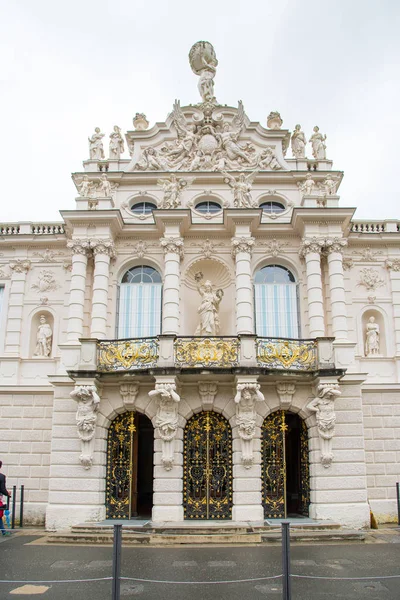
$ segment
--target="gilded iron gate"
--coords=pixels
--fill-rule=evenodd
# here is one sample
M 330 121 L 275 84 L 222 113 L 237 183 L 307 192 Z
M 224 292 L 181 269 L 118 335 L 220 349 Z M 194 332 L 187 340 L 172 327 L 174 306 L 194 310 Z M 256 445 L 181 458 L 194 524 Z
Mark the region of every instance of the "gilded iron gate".
M 232 507 L 232 439 L 231 428 L 227 420 L 222 415 L 208 411 L 193 416 L 186 425 L 184 435 L 184 487 L 183 498 L 185 519 L 231 519 Z
M 106 494 L 106 517 L 113 519 L 130 519 L 132 515 L 132 500 L 135 493 L 134 486 L 134 462 L 133 458 L 137 426 L 134 412 L 125 412 L 114 419 L 111 424 L 108 432 L 107 451 Z
M 285 448 L 285 432 L 287 428 L 285 421 L 285 411 L 277 411 L 268 416 L 264 421 L 262 429 L 262 493 L 265 518 L 284 518 L 286 515 L 286 471 Z
M 285 518 L 287 514 L 287 501 L 286 478 L 287 473 L 286 462 L 286 439 L 289 434 L 287 422 L 286 412 L 282 410 L 273 413 L 264 420 L 262 431 L 262 458 L 263 462 L 262 479 L 262 494 L 265 518 Z M 298 479 L 298 490 L 299 494 L 298 513 L 308 516 L 308 512 L 310 500 L 309 481 L 309 466 L 308 433 L 306 424 L 302 419 L 296 417 L 299 421 L 300 431 L 298 451 L 300 456 L 297 469 Z

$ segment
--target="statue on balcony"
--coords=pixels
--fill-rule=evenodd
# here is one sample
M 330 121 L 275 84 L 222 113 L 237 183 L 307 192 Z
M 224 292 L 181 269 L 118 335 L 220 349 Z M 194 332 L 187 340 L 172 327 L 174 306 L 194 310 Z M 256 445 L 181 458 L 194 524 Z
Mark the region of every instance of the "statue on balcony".
M 110 159 L 114 159 L 119 160 L 121 155 L 124 151 L 124 142 L 123 138 L 121 134 L 121 128 L 115 125 L 113 131 L 110 135 L 109 151 L 109 155 Z
M 315 126 L 313 129 L 314 132 L 309 141 L 311 142 L 312 146 L 312 153 L 314 158 L 317 159 L 326 160 L 326 146 L 325 141 L 327 136 L 320 133 L 319 131 L 319 127 Z
M 379 354 L 380 346 L 380 332 L 379 325 L 375 321 L 375 317 L 370 317 L 366 326 L 366 331 L 365 354 L 367 357 L 377 355 Z
M 38 327 L 37 334 L 37 342 L 35 351 L 34 355 L 37 356 L 46 358 L 50 356 L 51 353 L 53 332 L 50 325 L 46 322 L 46 318 L 43 314 L 40 317 L 40 323 Z
M 96 127 L 94 132 L 92 136 L 88 138 L 89 144 L 90 160 L 101 160 L 105 158 L 102 139 L 105 135 L 101 132 L 99 127 Z
M 291 144 L 293 156 L 296 158 L 304 158 L 305 156 L 306 140 L 304 132 L 301 129 L 301 125 L 297 124 L 292 134 L 291 139 Z
M 204 336 L 211 336 L 218 335 L 220 327 L 219 318 L 219 306 L 224 294 L 222 289 L 218 289 L 214 291 L 214 287 L 209 279 L 202 284 L 200 283 L 204 275 L 200 272 L 195 274 L 195 279 L 197 283 L 197 288 L 199 293 L 202 298 L 198 311 L 200 318 L 200 322 L 195 332 L 195 335 Z

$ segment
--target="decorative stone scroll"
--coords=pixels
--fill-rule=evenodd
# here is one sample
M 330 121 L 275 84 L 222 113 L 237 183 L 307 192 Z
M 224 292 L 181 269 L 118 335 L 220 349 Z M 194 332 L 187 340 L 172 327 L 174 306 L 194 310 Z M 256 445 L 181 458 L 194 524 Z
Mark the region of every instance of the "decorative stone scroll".
M 392 270 L 396 272 L 399 272 L 400 270 L 400 258 L 396 258 L 392 259 L 388 259 L 385 261 L 385 265 L 388 270 Z
M 156 383 L 155 388 L 149 392 L 150 398 L 155 397 L 158 401 L 158 406 L 155 418 L 155 427 L 159 428 L 159 432 L 162 442 L 162 464 L 166 470 L 171 470 L 174 463 L 174 442 L 178 426 L 178 405 L 180 398 L 176 391 L 176 383 Z
M 232 254 L 233 258 L 236 258 L 237 254 L 242 252 L 251 254 L 255 243 L 255 238 L 251 237 L 235 237 L 231 239 L 232 249 Z
M 125 383 L 120 385 L 120 393 L 123 400 L 124 405 L 127 410 L 134 410 L 137 397 L 139 390 L 139 383 L 128 383 L 130 384 Z
M 98 411 L 100 403 L 100 398 L 97 392 L 96 386 L 92 385 L 77 385 L 74 390 L 70 394 L 71 398 L 78 403 L 78 407 L 76 417 L 78 435 L 81 441 L 81 454 L 79 459 L 84 468 L 88 469 L 92 466 L 95 431 Z
M 253 439 L 255 435 L 256 417 L 255 405 L 256 401 L 265 401 L 264 395 L 261 393 L 259 384 L 255 382 L 251 383 L 237 383 L 237 392 L 234 401 L 236 404 L 236 423 L 238 427 L 238 432 L 241 439 L 242 453 L 242 462 L 245 468 L 250 468 L 253 463 Z
M 384 286 L 385 282 L 379 275 L 378 271 L 377 271 L 371 267 L 367 267 L 360 270 L 360 280 L 357 286 L 364 286 L 369 291 L 375 291 L 379 287 Z
M 323 383 L 318 385 L 317 392 L 318 395 L 307 405 L 308 410 L 316 413 L 316 419 L 318 431 L 321 442 L 321 462 L 325 468 L 329 468 L 334 457 L 332 451 L 332 440 L 334 436 L 336 417 L 334 409 L 334 402 L 337 397 L 341 395 L 338 384 Z
M 218 390 L 218 385 L 214 382 L 207 381 L 203 382 L 198 382 L 199 395 L 200 395 L 203 410 L 212 410 L 214 400 Z
M 160 243 L 163 249 L 165 254 L 170 253 L 174 253 L 179 255 L 180 259 L 182 259 L 184 254 L 184 242 L 182 238 L 178 237 L 164 237 L 160 239 Z
M 291 406 L 296 387 L 294 383 L 281 382 L 277 382 L 276 387 L 277 391 L 280 401 L 280 408 L 284 410 L 289 410 L 290 406 Z

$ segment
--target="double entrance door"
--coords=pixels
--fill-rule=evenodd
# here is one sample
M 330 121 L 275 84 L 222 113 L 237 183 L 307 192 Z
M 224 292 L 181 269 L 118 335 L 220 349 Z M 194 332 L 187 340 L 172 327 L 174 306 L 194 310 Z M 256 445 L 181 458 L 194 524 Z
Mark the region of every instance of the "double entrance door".
M 282 518 L 299 515 L 308 516 L 309 505 L 310 501 L 308 433 L 306 423 L 295 414 L 282 410 L 270 414 L 264 421 L 262 429 L 262 498 L 265 518 Z
M 129 519 L 137 517 L 151 517 L 153 489 L 153 456 L 154 436 L 153 427 L 150 420 L 144 415 L 133 412 L 125 412 L 114 419 L 109 428 L 107 444 L 106 517 L 110 519 Z

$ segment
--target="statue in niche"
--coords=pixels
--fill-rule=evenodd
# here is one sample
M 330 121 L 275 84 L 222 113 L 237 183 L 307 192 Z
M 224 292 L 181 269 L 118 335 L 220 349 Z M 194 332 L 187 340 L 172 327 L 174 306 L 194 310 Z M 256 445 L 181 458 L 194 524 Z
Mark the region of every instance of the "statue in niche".
M 219 306 L 224 294 L 222 289 L 218 289 L 214 292 L 214 287 L 209 279 L 202 284 L 200 283 L 203 278 L 203 273 L 197 272 L 194 277 L 197 283 L 197 288 L 202 300 L 198 309 L 198 313 L 200 317 L 200 322 L 195 332 L 195 335 L 204 336 L 211 336 L 218 335 L 220 330 L 219 315 Z
M 89 146 L 90 158 L 92 160 L 101 160 L 105 158 L 102 139 L 104 135 L 97 126 L 93 135 L 88 138 L 89 142 Z
M 380 346 L 380 329 L 378 323 L 375 322 L 374 316 L 370 317 L 366 326 L 366 331 L 365 354 L 367 357 L 377 355 L 379 354 Z
M 124 152 L 124 141 L 122 136 L 120 127 L 114 125 L 113 131 L 110 135 L 109 154 L 110 159 L 120 159 L 120 155 Z
M 255 205 L 252 199 L 251 192 L 253 181 L 258 172 L 258 169 L 248 174 L 241 173 L 238 179 L 236 179 L 225 171 L 220 171 L 224 177 L 224 182 L 229 184 L 233 191 L 234 199 L 234 208 L 253 208 Z
M 337 384 L 320 384 L 318 387 L 318 396 L 311 401 L 307 406 L 308 409 L 316 414 L 317 427 L 321 442 L 321 461 L 324 467 L 329 467 L 333 461 L 332 444 L 332 440 L 334 433 L 336 418 L 334 407 L 334 401 L 341 393 Z
M 194 44 L 190 50 L 189 55 L 189 62 L 193 72 L 200 77 L 198 88 L 203 101 L 212 103 L 216 102 L 214 94 L 214 79 L 216 72 L 216 68 L 218 65 L 218 61 L 216 57 L 215 51 L 211 43 L 205 41 L 201 41 Z
M 36 347 L 34 355 L 42 357 L 49 357 L 51 353 L 53 332 L 49 323 L 47 323 L 45 315 L 42 315 L 41 314 L 37 331 L 36 341 L 37 339 Z
M 157 184 L 163 188 L 164 195 L 163 199 L 159 204 L 159 208 L 166 209 L 174 209 L 180 207 L 180 199 L 183 188 L 191 184 L 195 179 L 190 179 L 177 178 L 174 174 L 168 179 L 158 179 Z
M 326 160 L 326 146 L 325 141 L 327 136 L 320 133 L 319 131 L 319 127 L 315 126 L 313 129 L 314 132 L 309 141 L 311 142 L 312 146 L 312 152 L 315 159 Z
M 291 145 L 293 156 L 296 158 L 305 158 L 306 137 L 304 133 L 301 129 L 301 125 L 297 124 L 292 134 L 291 139 Z

